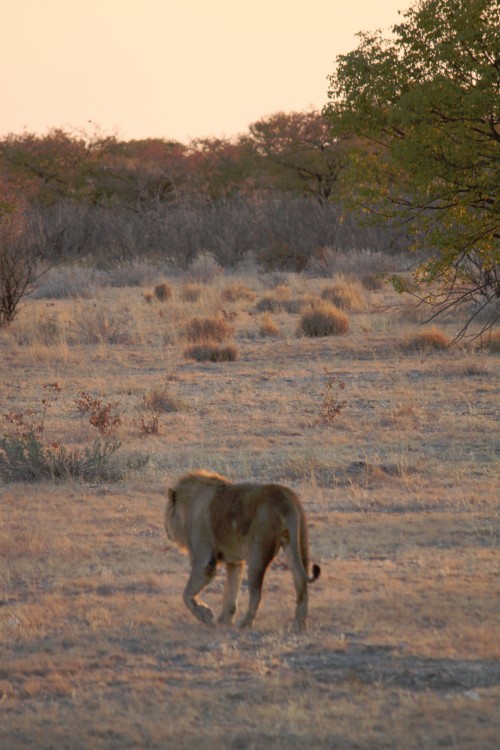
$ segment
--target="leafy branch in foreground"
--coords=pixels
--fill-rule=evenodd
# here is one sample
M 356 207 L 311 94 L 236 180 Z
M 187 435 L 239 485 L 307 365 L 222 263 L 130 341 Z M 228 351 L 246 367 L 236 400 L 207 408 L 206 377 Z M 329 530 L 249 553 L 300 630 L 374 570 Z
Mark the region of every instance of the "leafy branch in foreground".
M 385 39 L 380 32 L 359 34 L 359 48 L 337 58 L 337 69 L 330 79 L 330 104 L 324 109 L 335 138 L 351 137 L 352 147 L 350 165 L 352 205 L 359 207 L 373 221 L 410 226 L 415 246 L 432 256 L 415 270 L 411 292 L 423 302 L 433 306 L 433 316 L 465 307 L 468 319 L 456 337 L 464 336 L 471 324 L 479 322 L 483 331 L 500 320 L 500 6 L 497 0 L 419 0 L 403 14 L 403 21 L 392 29 L 392 39 Z

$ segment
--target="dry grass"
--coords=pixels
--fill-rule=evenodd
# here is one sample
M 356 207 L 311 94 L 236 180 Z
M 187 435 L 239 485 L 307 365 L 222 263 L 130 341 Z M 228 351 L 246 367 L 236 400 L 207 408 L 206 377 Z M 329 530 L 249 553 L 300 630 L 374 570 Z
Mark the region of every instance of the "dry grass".
M 190 319 L 186 325 L 185 330 L 185 335 L 188 341 L 193 343 L 214 342 L 221 343 L 233 334 L 234 328 L 222 318 L 200 318 L 196 317 Z
M 406 356 L 398 345 L 407 331 L 395 317 L 381 311 L 397 300 L 388 289 L 374 290 L 371 311 L 354 316 L 345 337 L 296 337 L 297 318 L 282 309 L 274 314 L 281 337 L 258 339 L 247 334 L 258 325 L 250 302 L 239 301 L 233 334 L 240 356 L 229 366 L 184 359 L 186 325 L 194 315 L 215 319 L 221 290 L 208 287 L 194 304 L 181 299 L 182 282 L 173 281 L 173 300 L 167 305 L 145 306 L 140 289 L 127 287 L 106 291 L 106 306 L 116 319 L 126 308 L 134 343 L 85 340 L 65 333 L 66 357 L 55 356 L 62 343 L 46 338 L 44 358 L 31 325 L 47 312 L 66 326 L 76 315 L 73 301 L 60 299 L 50 308 L 40 299 L 22 311 L 13 328 L 0 331 L 0 411 L 25 412 L 41 400 L 44 384 L 60 383 L 61 395 L 46 411 L 45 440 L 83 447 L 94 429 L 75 412 L 74 400 L 82 390 L 120 406 L 123 479 L 83 485 L 78 482 L 0 483 L 0 746 L 9 750 L 94 747 L 103 750 L 134 748 L 354 748 L 496 750 L 499 735 L 500 657 L 498 630 L 500 358 L 490 351 L 448 349 L 441 357 Z M 162 526 L 166 489 L 180 473 L 202 466 L 236 478 L 284 482 L 299 492 L 308 515 L 312 559 L 322 565 L 322 576 L 310 589 L 309 633 L 298 638 L 285 628 L 294 615 L 293 584 L 281 555 L 271 567 L 264 584 L 263 602 L 253 630 L 207 629 L 193 619 L 181 600 L 190 562 L 168 544 Z M 320 294 L 324 281 L 286 276 L 294 298 Z M 137 430 L 139 409 L 160 413 L 159 433 Z M 224 579 L 219 574 L 204 597 L 214 607 L 220 606 Z M 461 322 L 448 320 L 441 329 L 451 340 Z M 138 473 L 125 467 L 144 455 L 150 460 Z M 169 398 L 190 408 L 170 409 Z M 255 287 L 256 278 L 241 281 Z
M 316 337 L 345 335 L 349 329 L 349 319 L 346 313 L 333 305 L 323 303 L 315 306 L 312 310 L 303 313 L 299 325 L 299 333 L 309 337 Z
M 236 360 L 238 356 L 238 348 L 233 345 L 222 347 L 212 344 L 195 344 L 184 350 L 184 358 L 193 359 L 199 362 L 203 361 L 218 362 L 231 362 Z
M 347 312 L 360 312 L 364 310 L 366 306 L 365 299 L 366 293 L 359 281 L 351 279 L 339 279 L 337 282 L 324 288 L 321 293 L 321 299 Z
M 274 337 L 279 335 L 279 328 L 275 321 L 269 313 L 264 313 L 261 318 L 259 326 L 259 334 L 262 336 L 269 336 Z
M 442 330 L 435 325 L 424 330 L 413 333 L 406 338 L 403 344 L 403 348 L 407 351 L 427 352 L 432 351 L 441 351 L 447 349 L 451 343 L 451 338 Z
M 184 301 L 191 302 L 197 302 L 201 295 L 203 288 L 200 284 L 186 283 L 182 288 L 181 293 L 181 297 Z

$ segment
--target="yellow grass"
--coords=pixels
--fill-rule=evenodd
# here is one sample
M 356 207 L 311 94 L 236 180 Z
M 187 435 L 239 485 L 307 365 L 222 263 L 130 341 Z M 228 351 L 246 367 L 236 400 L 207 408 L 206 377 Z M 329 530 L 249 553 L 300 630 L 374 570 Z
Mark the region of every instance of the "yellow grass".
M 399 300 L 386 289 L 370 291 L 371 309 L 352 317 L 346 336 L 312 338 L 295 336 L 300 315 L 282 309 L 272 314 L 281 336 L 261 338 L 262 316 L 254 314 L 258 298 L 268 295 L 254 276 L 230 281 L 256 291 L 257 299 L 231 302 L 237 361 L 208 363 L 184 359 L 186 325 L 193 317 L 219 319 L 221 281 L 206 287 L 197 300 L 182 299 L 182 282 L 174 280 L 169 305 L 144 304 L 141 289 L 109 289 L 95 303 L 122 322 L 122 341 L 89 343 L 73 327 L 82 308 L 68 300 L 31 302 L 11 328 L 0 331 L 0 412 L 38 410 L 50 382 L 61 386 L 45 417 L 46 440 L 83 448 L 96 432 L 73 403 L 82 390 L 106 402 L 120 402 L 119 460 L 125 477 L 117 483 L 0 483 L 0 747 L 12 750 L 31 748 L 311 748 L 449 748 L 492 750 L 498 746 L 500 685 L 498 508 L 500 393 L 500 359 L 493 351 L 449 348 L 427 355 L 403 350 L 409 329 L 384 309 Z M 322 577 L 310 587 L 309 632 L 295 637 L 286 629 L 293 619 L 293 584 L 283 556 L 278 556 L 266 577 L 261 607 L 252 632 L 221 628 L 209 630 L 193 619 L 181 600 L 190 562 L 170 545 L 161 526 L 167 487 L 183 472 L 200 466 L 237 478 L 284 482 L 299 492 L 308 516 L 312 560 L 322 565 Z M 345 405 L 333 421 L 322 420 L 321 409 L 331 379 L 345 384 L 339 397 Z M 318 298 L 323 282 L 291 276 L 286 282 L 295 299 Z M 62 335 L 40 341 L 32 332 L 48 312 L 62 322 Z M 141 435 L 136 418 L 147 408 L 159 415 L 159 434 Z M 220 607 L 224 579 L 219 574 L 203 598 L 213 607 Z M 452 339 L 459 320 L 442 323 L 443 334 Z M 149 461 L 137 473 L 126 466 L 144 455 Z

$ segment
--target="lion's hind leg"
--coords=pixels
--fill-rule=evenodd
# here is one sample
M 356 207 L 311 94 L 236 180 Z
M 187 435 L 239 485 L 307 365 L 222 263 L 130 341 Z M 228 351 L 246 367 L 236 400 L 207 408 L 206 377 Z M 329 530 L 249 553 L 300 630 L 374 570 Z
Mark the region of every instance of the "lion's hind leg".
M 226 563 L 226 577 L 222 611 L 218 621 L 222 624 L 231 624 L 236 610 L 243 569 L 243 563 Z
M 308 585 L 302 573 L 298 568 L 290 545 L 286 545 L 284 549 L 290 569 L 292 573 L 293 577 L 296 594 L 296 606 L 295 617 L 292 629 L 296 632 L 302 632 L 306 630 L 306 624 L 308 612 Z
M 210 608 L 197 600 L 197 596 L 209 583 L 215 575 L 217 566 L 215 558 L 210 558 L 209 562 L 205 564 L 193 560 L 193 564 L 192 571 L 184 591 L 183 598 L 184 602 L 188 608 L 198 620 L 208 625 L 213 625 L 214 621 L 214 614 Z

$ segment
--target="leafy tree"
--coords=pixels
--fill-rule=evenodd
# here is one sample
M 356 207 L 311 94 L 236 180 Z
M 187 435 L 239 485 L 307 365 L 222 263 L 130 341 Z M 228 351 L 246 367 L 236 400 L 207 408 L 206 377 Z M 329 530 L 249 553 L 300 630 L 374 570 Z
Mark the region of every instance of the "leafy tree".
M 393 29 L 391 38 L 384 38 L 380 32 L 358 34 L 361 43 L 353 52 L 338 56 L 336 72 L 330 76 L 329 103 L 324 109 L 334 137 L 355 136 L 351 165 L 351 175 L 355 191 L 354 202 L 373 218 L 396 222 L 407 222 L 412 226 L 415 246 L 431 251 L 431 257 L 417 268 L 409 291 L 435 307 L 432 316 L 465 305 L 469 311 L 461 336 L 473 320 L 481 318 L 484 329 L 500 318 L 500 5 L 497 0 L 417 0 Z
M 260 158 L 260 169 L 268 178 L 268 184 L 282 190 L 287 190 L 316 197 L 322 203 L 326 203 L 333 197 L 339 176 L 346 165 L 345 147 L 340 139 L 332 139 L 329 124 L 319 111 L 285 113 L 279 112 L 255 122 L 249 126 L 250 134 L 247 139 Z

